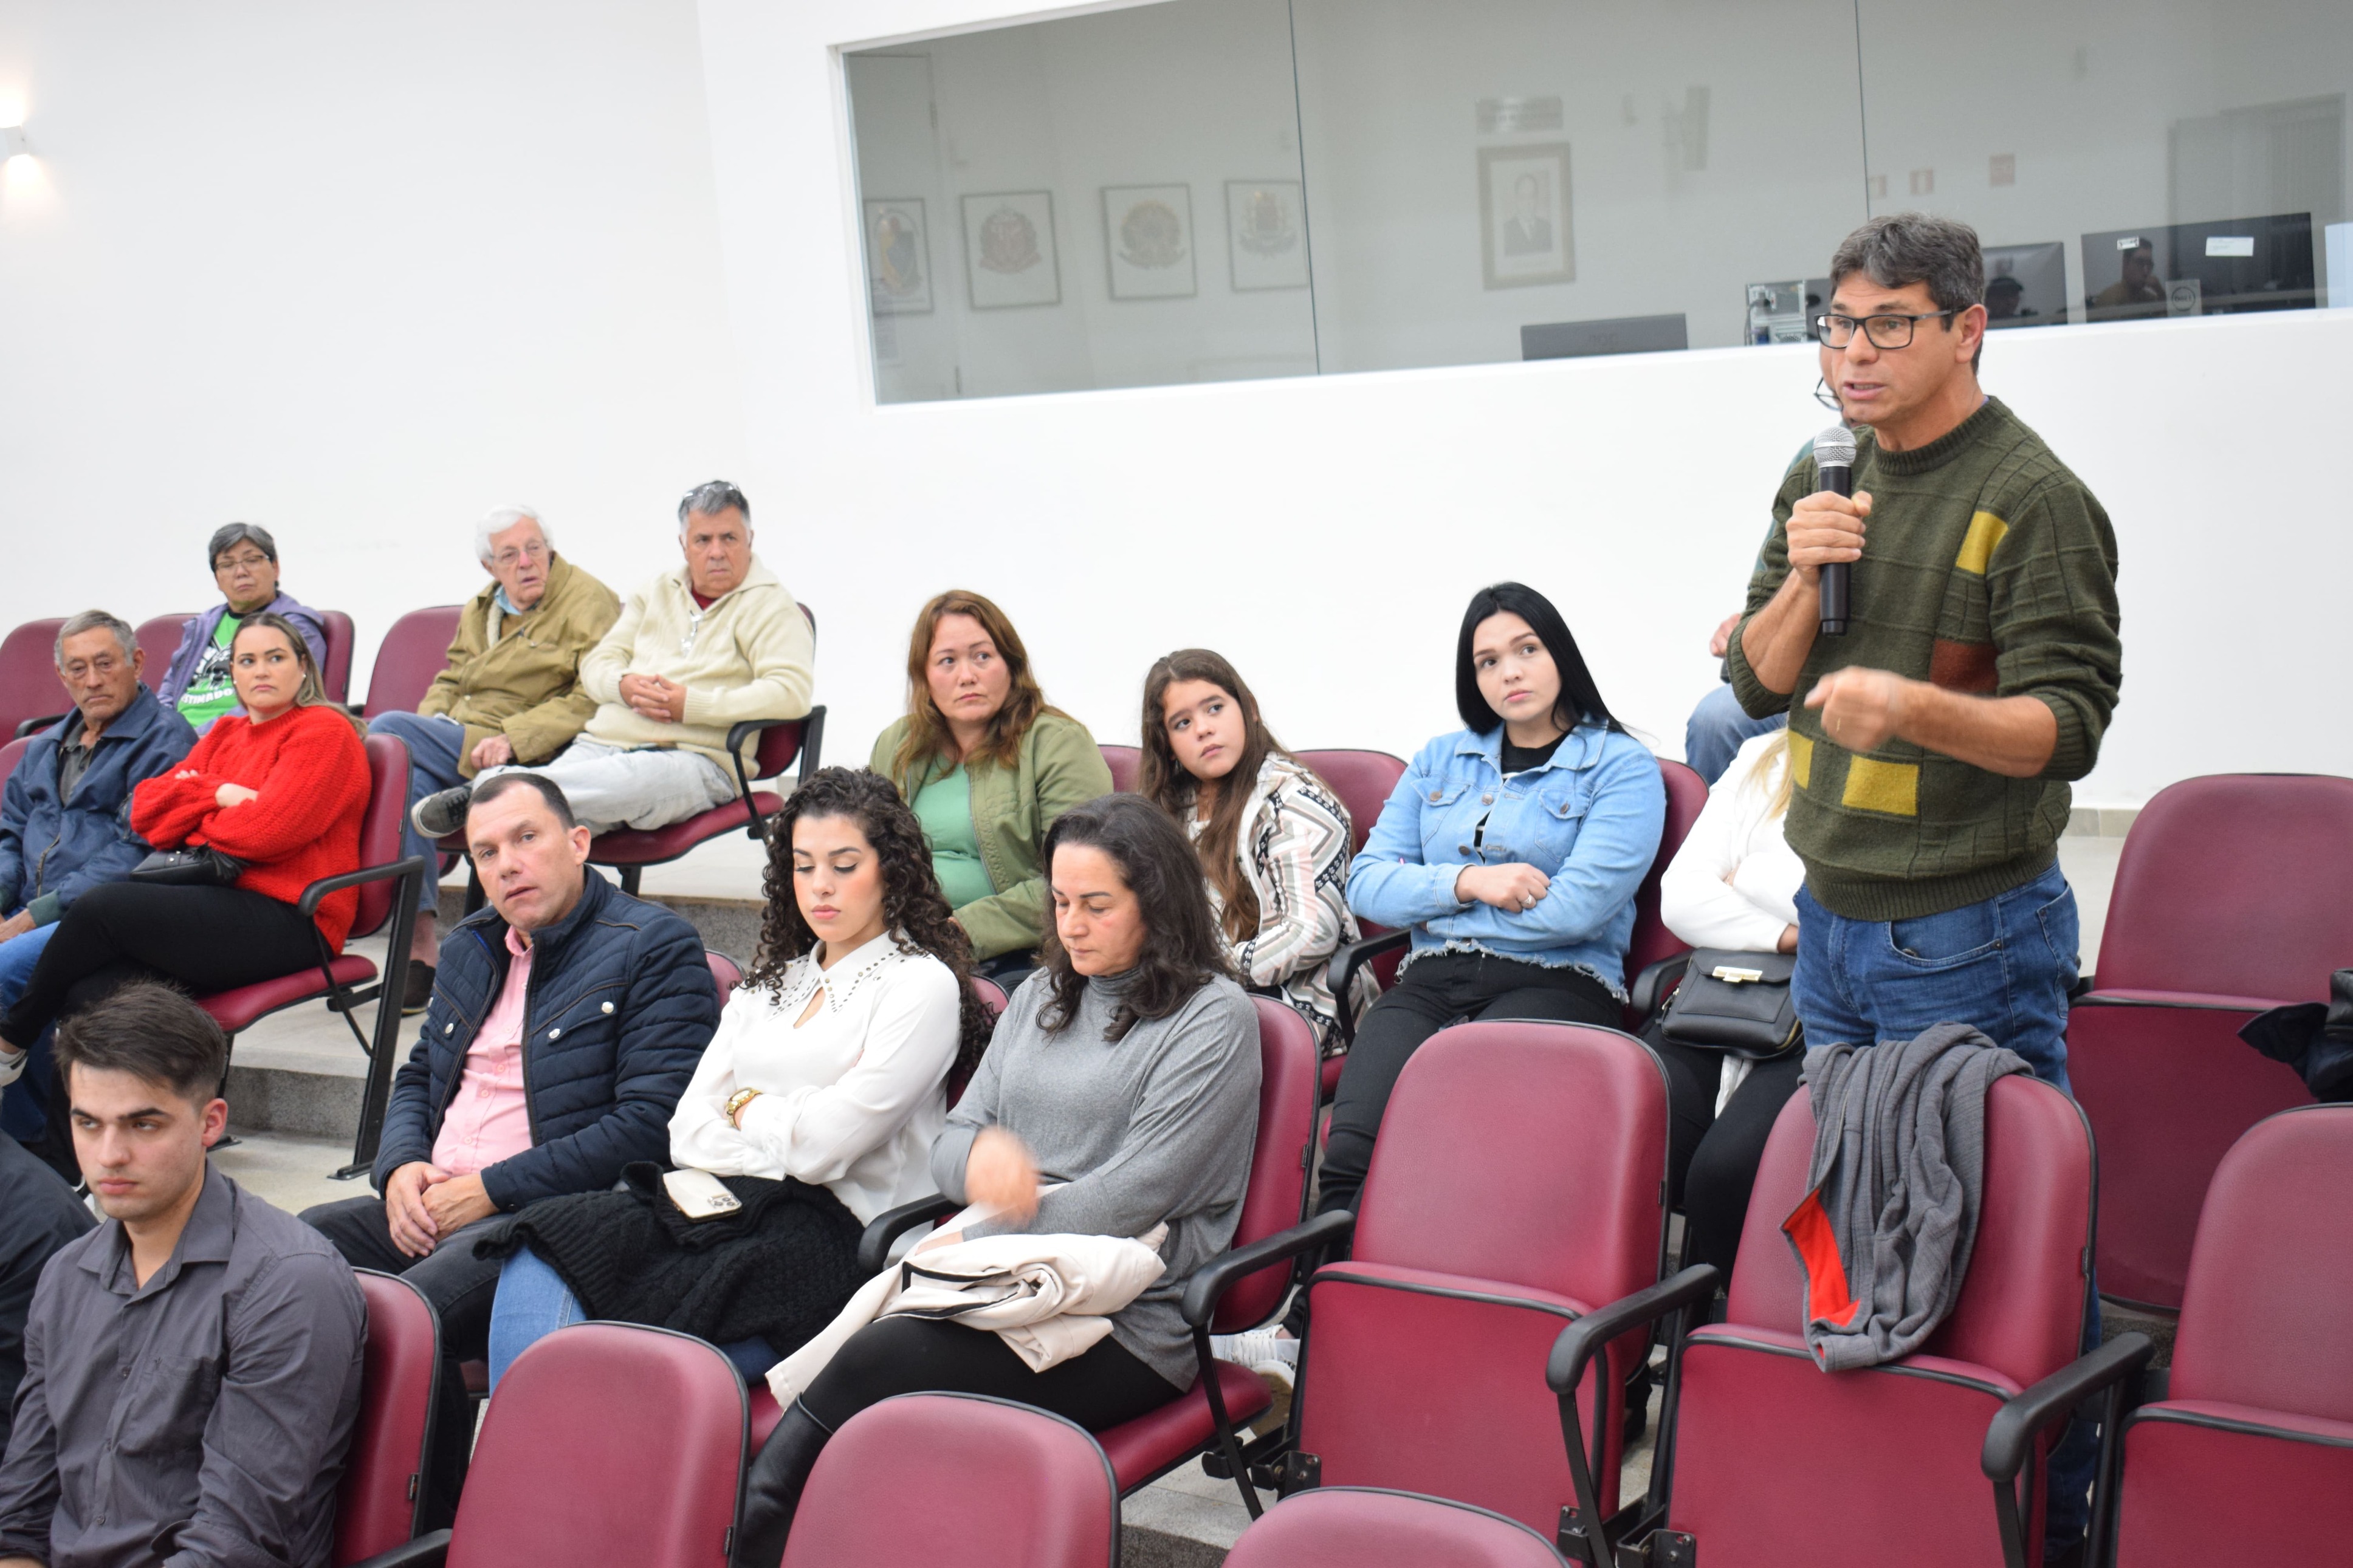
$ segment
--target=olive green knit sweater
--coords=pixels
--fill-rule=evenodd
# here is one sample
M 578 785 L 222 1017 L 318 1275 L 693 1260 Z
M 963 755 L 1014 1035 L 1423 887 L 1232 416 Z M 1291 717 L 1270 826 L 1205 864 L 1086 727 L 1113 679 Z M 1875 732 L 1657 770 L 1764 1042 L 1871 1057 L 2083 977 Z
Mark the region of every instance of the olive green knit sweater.
M 1817 637 L 1791 696 L 1767 691 L 1746 663 L 1736 633 L 1728 663 L 1738 699 L 1754 717 L 1788 710 L 1794 789 L 1787 837 L 1806 866 L 1808 891 L 1832 912 L 1868 921 L 1917 918 L 1990 899 L 2032 879 L 2050 866 L 2071 808 L 2069 783 L 2090 772 L 2117 698 L 2121 675 L 2116 540 L 2106 514 L 2082 482 L 2004 405 L 1990 397 L 1967 421 L 1930 445 L 1899 453 L 1882 451 L 1861 431 L 1852 484 L 1873 498 L 1863 554 L 1853 569 L 1849 631 L 1841 637 Z M 1823 736 L 1819 711 L 1801 699 L 1828 672 L 1851 666 L 1877 668 L 1965 693 L 2039 699 L 2057 718 L 2057 744 L 2039 777 L 2009 779 L 1895 738 L 1868 753 L 1851 753 Z M 1820 488 L 1810 453 L 1790 468 L 1775 500 L 1775 525 L 1751 584 L 1745 615 L 1754 616 L 1778 591 L 1788 571 L 1786 526 L 1796 501 Z

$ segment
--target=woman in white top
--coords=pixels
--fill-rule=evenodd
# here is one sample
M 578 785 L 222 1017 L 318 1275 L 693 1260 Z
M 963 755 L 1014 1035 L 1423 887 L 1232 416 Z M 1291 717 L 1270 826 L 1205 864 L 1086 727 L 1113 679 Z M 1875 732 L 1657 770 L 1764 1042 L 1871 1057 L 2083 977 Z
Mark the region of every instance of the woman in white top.
M 1196 648 L 1175 651 L 1154 664 L 1145 680 L 1141 727 L 1144 746 L 1136 790 L 1168 811 L 1185 827 L 1203 865 L 1210 904 L 1230 964 L 1247 987 L 1287 1002 L 1309 1021 L 1327 1050 L 1337 1039 L 1340 1006 L 1326 984 L 1327 963 L 1338 947 L 1359 939 L 1360 929 L 1345 900 L 1346 872 L 1355 844 L 1349 815 L 1327 784 L 1282 749 L 1261 720 L 1255 699 L 1229 661 L 1212 651 Z M 1372 999 L 1370 975 L 1360 974 L 1357 1013 Z
M 517 1354 L 545 1332 L 588 1317 L 649 1323 L 712 1339 L 755 1376 L 831 1321 L 856 1286 L 855 1252 L 863 1226 L 886 1211 L 930 1193 L 929 1147 L 945 1122 L 947 1084 L 968 1075 L 989 1037 L 987 1016 L 969 982 L 970 947 L 938 887 L 922 827 L 890 782 L 870 772 L 826 768 L 795 791 L 771 826 L 761 960 L 733 994 L 670 1122 L 670 1159 L 681 1170 L 715 1175 L 741 1206 L 698 1220 L 681 1209 L 652 1165 L 629 1167 L 624 1190 L 543 1200 L 516 1216 L 492 1313 L 490 1351 L 493 1384 Z
M 1711 790 L 1707 803 L 1661 880 L 1661 918 L 1674 936 L 1695 948 L 1794 952 L 1798 931 L 1794 899 L 1805 878 L 1801 862 L 1787 844 L 1783 827 L 1791 791 L 1786 732 L 1778 731 L 1748 740 Z M 1799 1079 L 1802 1048 L 1762 1063 L 1724 1052 L 1675 1046 L 1652 1031 L 1650 1037 L 1668 1067 L 1671 1092 L 1670 1189 L 1686 1216 L 1685 1263 L 1713 1263 L 1729 1278 L 1753 1183 L 1771 1126 Z

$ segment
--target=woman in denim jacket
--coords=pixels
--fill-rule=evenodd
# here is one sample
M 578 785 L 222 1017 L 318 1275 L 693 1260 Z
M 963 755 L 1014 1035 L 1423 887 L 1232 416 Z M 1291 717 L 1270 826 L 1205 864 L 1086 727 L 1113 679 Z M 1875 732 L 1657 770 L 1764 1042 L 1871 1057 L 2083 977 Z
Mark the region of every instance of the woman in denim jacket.
M 1333 1107 L 1319 1212 L 1355 1207 L 1388 1097 L 1409 1058 L 1438 1029 L 1461 1019 L 1548 1019 L 1620 1027 L 1635 897 L 1655 858 L 1663 826 L 1664 790 L 1656 758 L 1606 710 L 1570 631 L 1550 602 L 1530 587 L 1506 582 L 1479 591 L 1465 613 L 1458 642 L 1457 707 L 1466 727 L 1425 745 L 1398 784 L 1348 876 L 1348 904 L 1361 919 L 1411 930 L 1411 947 L 1396 984 L 1364 1016 Z

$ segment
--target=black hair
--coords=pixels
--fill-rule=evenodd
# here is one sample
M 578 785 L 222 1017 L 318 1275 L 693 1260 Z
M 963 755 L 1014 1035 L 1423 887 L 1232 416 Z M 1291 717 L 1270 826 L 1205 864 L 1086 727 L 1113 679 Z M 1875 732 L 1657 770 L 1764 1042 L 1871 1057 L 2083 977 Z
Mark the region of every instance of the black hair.
M 1073 806 L 1055 819 L 1045 838 L 1042 853 L 1050 881 L 1056 850 L 1064 845 L 1092 847 L 1108 856 L 1138 901 L 1146 928 L 1143 946 L 1105 1038 L 1122 1040 L 1137 1021 L 1172 1016 L 1210 979 L 1229 973 L 1196 852 L 1184 831 L 1166 812 L 1139 794 L 1114 794 Z M 1071 1022 L 1087 979 L 1074 969 L 1050 917 L 1041 942 L 1044 978 L 1051 992 L 1039 1020 L 1048 1033 L 1059 1033 Z
M 927 841 L 919 820 L 890 780 L 869 770 L 825 766 L 796 788 L 766 826 L 767 861 L 762 883 L 765 903 L 756 962 L 744 983 L 781 999 L 784 977 L 792 961 L 813 950 L 819 940 L 801 912 L 794 886 L 793 837 L 797 822 L 835 816 L 855 822 L 880 860 L 884 890 L 883 911 L 886 926 L 900 951 L 926 953 L 945 965 L 955 978 L 959 995 L 959 1047 L 948 1077 L 953 1083 L 968 1079 L 988 1043 L 994 1024 L 971 981 L 971 943 L 939 887 Z
M 228 1041 L 219 1025 L 184 994 L 152 980 L 124 983 L 100 1000 L 61 1020 L 57 1026 L 54 1051 L 58 1072 L 70 1088 L 70 1070 L 75 1065 L 95 1071 L 118 1071 L 165 1086 L 185 1100 L 201 1107 L 222 1090 L 229 1056 Z
M 499 773 L 477 785 L 467 800 L 469 812 L 518 788 L 532 788 L 539 794 L 564 830 L 568 832 L 577 825 L 574 813 L 560 786 L 541 774 L 526 772 Z
M 1558 611 L 1545 595 L 1521 583 L 1506 582 L 1489 585 L 1474 594 L 1464 614 L 1458 640 L 1457 679 L 1457 711 L 1468 730 L 1484 736 L 1504 722 L 1479 688 L 1472 648 L 1477 626 L 1497 613 L 1512 613 L 1525 621 L 1552 658 L 1561 683 L 1555 718 L 1566 732 L 1587 721 L 1623 734 L 1625 726 L 1610 713 L 1599 694 L 1577 642 Z

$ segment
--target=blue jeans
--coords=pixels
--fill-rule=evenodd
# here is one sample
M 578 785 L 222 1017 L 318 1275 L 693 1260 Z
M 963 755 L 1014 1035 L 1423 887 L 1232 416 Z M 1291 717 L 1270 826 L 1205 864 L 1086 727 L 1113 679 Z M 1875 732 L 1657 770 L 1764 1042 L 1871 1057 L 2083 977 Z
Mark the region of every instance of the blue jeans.
M 1785 726 L 1787 714 L 1776 714 L 1761 720 L 1747 716 L 1730 684 L 1722 684 L 1698 702 L 1687 721 L 1684 761 L 1710 784 L 1714 784 L 1729 766 L 1741 745 L 1752 738 Z
M 464 782 L 459 766 L 465 731 L 460 723 L 444 715 L 427 716 L 406 711 L 386 711 L 369 721 L 370 734 L 387 734 L 405 742 L 412 763 L 406 805 L 412 809 L 422 798 Z M 416 830 L 403 812 L 403 857 L 423 857 L 429 864 L 421 892 L 419 909 L 428 912 L 438 908 L 439 852 Z
M 553 1267 L 526 1246 L 510 1256 L 501 1270 L 492 1309 L 488 1342 L 488 1377 L 492 1393 L 509 1367 L 533 1342 L 556 1330 L 587 1320 L 580 1303 Z M 752 1339 L 719 1348 L 751 1384 L 757 1382 L 780 1359 L 763 1340 Z
M 2074 896 L 2056 863 L 2035 879 L 1989 900 L 1914 920 L 1877 922 L 1851 920 L 1825 910 L 1802 889 L 1797 896 L 1799 938 L 1792 992 L 1808 1046 L 1912 1039 L 1938 1022 L 1966 1023 L 2021 1057 L 2042 1080 L 2069 1092 L 2064 1037 L 2070 991 L 2079 973 L 2079 920 Z M 2047 1554 L 2081 1538 L 2088 1521 L 2088 1492 L 2097 1457 L 2097 1423 L 2079 1418 L 2072 1422 L 2049 1459 L 2045 1531 Z M 2084 1350 L 2102 1342 L 2097 1296 L 2088 1281 Z
M 46 1133 L 51 1074 L 50 1046 L 54 1031 L 46 1029 L 31 1047 L 21 1075 L 0 1097 L 0 1131 L 24 1142 L 37 1142 Z M 0 1013 L 13 1006 L 23 994 L 38 958 L 59 926 L 53 921 L 0 943 Z

